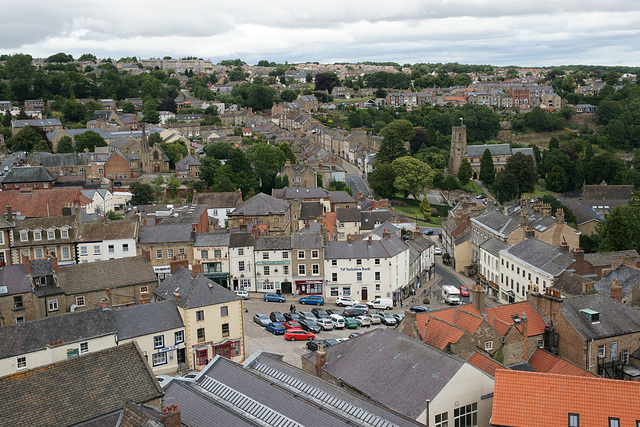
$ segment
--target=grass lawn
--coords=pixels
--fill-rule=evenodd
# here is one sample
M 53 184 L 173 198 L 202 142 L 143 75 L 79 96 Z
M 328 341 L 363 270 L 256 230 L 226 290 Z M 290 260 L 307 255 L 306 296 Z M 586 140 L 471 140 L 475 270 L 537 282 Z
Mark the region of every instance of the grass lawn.
M 400 197 L 395 197 L 392 199 L 405 203 L 404 207 L 395 205 L 391 207 L 396 211 L 410 217 L 412 217 L 415 221 L 417 217 L 417 224 L 424 226 L 440 226 L 443 218 L 437 217 L 431 217 L 429 221 L 426 220 L 422 214 L 419 207 L 421 202 L 420 200 L 406 198 Z
M 546 189 L 545 186 L 545 181 L 541 179 L 540 179 L 536 185 L 535 184 L 534 192 L 532 193 L 527 193 L 530 197 L 537 198 L 542 197 L 546 195 L 554 195 L 555 193 Z

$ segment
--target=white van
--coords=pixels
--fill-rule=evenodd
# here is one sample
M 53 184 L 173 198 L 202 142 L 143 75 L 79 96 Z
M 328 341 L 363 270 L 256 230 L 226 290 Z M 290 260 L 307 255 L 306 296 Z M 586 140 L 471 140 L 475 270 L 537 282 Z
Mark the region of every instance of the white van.
M 451 305 L 457 305 L 462 303 L 460 296 L 460 292 L 458 288 L 454 286 L 448 285 L 442 285 L 442 294 L 445 302 Z
M 377 298 L 373 300 L 368 302 L 367 301 L 367 306 L 371 309 L 382 309 L 391 310 L 393 307 L 393 300 L 390 298 Z

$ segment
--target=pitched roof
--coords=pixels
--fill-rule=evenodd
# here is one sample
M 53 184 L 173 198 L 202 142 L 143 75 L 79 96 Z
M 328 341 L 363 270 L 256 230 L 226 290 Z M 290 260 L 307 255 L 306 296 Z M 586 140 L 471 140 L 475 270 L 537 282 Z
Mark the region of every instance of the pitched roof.
M 421 316 L 416 318 L 416 326 L 423 338 L 423 342 L 444 351 L 448 344 L 458 342 L 465 332 L 465 330 L 436 318 L 428 316 Z
M 233 212 L 229 213 L 229 215 L 250 215 L 254 216 L 259 215 L 268 215 L 274 213 L 284 213 L 290 208 L 290 203 L 276 198 L 263 193 L 260 193 L 250 199 L 239 204 Z
M 301 210 L 299 218 L 302 220 L 306 220 L 320 218 L 324 212 L 324 208 L 321 202 L 313 201 L 309 202 L 301 202 Z
M 100 337 L 116 333 L 115 323 L 110 310 L 94 309 L 48 317 L 22 323 L 10 324 L 0 329 L 0 359 L 46 349 L 49 343 L 61 340 L 66 344 Z
M 332 203 L 355 203 L 355 201 L 353 197 L 349 195 L 346 191 L 329 191 L 330 201 Z
M 587 200 L 605 200 L 614 199 L 629 200 L 633 195 L 634 190 L 632 185 L 604 185 L 584 185 L 583 190 L 582 199 Z
M 601 279 L 595 283 L 595 287 L 598 292 L 604 295 L 610 295 L 611 287 L 617 282 L 618 285 L 622 287 L 622 291 L 623 303 L 627 298 L 625 297 L 632 297 L 631 291 L 640 281 L 640 268 L 622 264 L 607 274 Z
M 161 243 L 174 242 L 186 242 L 193 241 L 194 237 L 192 233 L 192 228 L 191 224 L 169 224 L 167 225 L 149 225 L 140 227 L 140 243 L 143 244 Z
M 502 237 L 506 237 L 513 231 L 520 226 L 519 222 L 513 219 L 497 210 L 488 209 L 483 213 L 470 219 L 471 222 L 476 224 L 482 228 L 486 229 Z
M 123 340 L 159 332 L 180 328 L 184 326 L 182 319 L 178 311 L 174 299 L 146 304 L 141 304 L 112 311 L 116 326 L 119 340 Z
M 290 250 L 292 244 L 291 240 L 291 236 L 261 236 L 256 239 L 254 249 L 255 251 L 264 250 Z
M 528 332 L 526 336 L 530 337 L 543 334 L 547 323 L 543 315 L 538 311 L 530 300 L 526 301 L 493 307 L 487 307 L 485 316 L 487 321 L 491 325 L 503 336 L 509 331 L 511 327 L 516 327 L 521 333 L 523 332 L 522 321 L 517 323 L 514 319 L 515 316 L 522 320 L 524 311 L 528 324 L 527 328 Z
M 97 262 L 60 266 L 58 274 L 58 284 L 66 294 L 72 294 L 103 290 L 107 288 L 114 288 L 156 282 L 157 277 L 150 262 L 143 256 L 137 256 Z
M 20 215 L 29 218 L 33 218 L 55 216 L 61 216 L 63 207 L 74 204 L 74 202 L 78 202 L 82 207 L 89 204 L 93 201 L 85 196 L 77 189 L 69 188 L 54 188 L 52 189 L 39 189 L 28 192 L 10 191 L 4 191 L 0 192 L 0 206 L 11 206 L 14 213 L 20 213 Z
M 356 208 L 337 208 L 336 210 L 337 220 L 340 222 L 361 222 L 361 211 Z
M 496 375 L 493 402 L 492 425 L 503 426 L 535 427 L 567 424 L 569 412 L 579 414 L 580 425 L 593 426 L 607 426 L 609 417 L 619 418 L 621 426 L 634 425 L 640 417 L 640 383 L 636 382 L 543 373 L 503 370 L 497 370 Z M 588 403 L 584 400 L 588 397 Z
M 536 238 L 527 238 L 502 251 L 528 264 L 554 276 L 557 276 L 574 262 L 572 253 L 566 252 L 562 252 L 558 249 Z
M 581 295 L 583 284 L 593 281 L 569 271 L 564 271 L 559 275 L 557 279 L 553 285 L 553 288 L 559 290 L 563 293 L 569 295 Z
M 505 242 L 494 237 L 490 237 L 490 238 L 480 245 L 480 248 L 486 251 L 495 257 L 499 257 L 499 252 L 504 249 L 508 248 L 510 245 Z
M 596 221 L 601 222 L 605 220 L 604 216 L 590 206 L 585 204 L 577 200 L 569 199 L 564 201 L 563 200 L 563 204 L 569 208 L 573 213 L 576 219 L 576 222 L 578 226 L 586 223 L 590 221 Z
M 29 278 L 26 274 L 25 268 L 23 264 L 18 264 L 16 265 L 9 265 L 0 269 L 0 296 L 20 294 L 21 293 L 27 293 L 31 292 L 31 282 Z
M 495 378 L 496 371 L 499 369 L 505 369 L 504 365 L 487 356 L 476 351 L 466 361 L 479 369 Z
M 229 246 L 230 238 L 230 233 L 227 232 L 227 230 L 223 230 L 223 232 L 207 233 L 197 233 L 195 238 L 194 247 L 209 247 L 218 246 L 223 247 Z
M 378 226 L 390 220 L 393 216 L 391 212 L 387 210 L 376 210 L 372 211 L 366 211 L 364 212 L 360 211 L 360 230 L 372 230 Z
M 52 182 L 56 180 L 56 176 L 52 173 L 42 166 L 30 166 L 26 167 L 14 167 L 6 174 L 2 182 L 5 184 L 14 183 L 48 182 Z
M 528 361 L 535 372 L 561 374 L 566 375 L 592 377 L 598 377 L 594 374 L 585 370 L 570 362 L 555 356 L 545 350 L 540 348 L 536 348 L 530 357 Z
M 321 187 L 284 187 L 286 188 L 272 190 L 272 195 L 277 198 L 287 200 L 300 199 L 304 199 L 329 198 L 331 192 Z
M 188 309 L 207 306 L 235 301 L 241 298 L 214 282 L 205 277 L 199 273 L 192 277 L 191 271 L 182 267 L 178 267 L 154 292 L 155 295 L 165 300 L 173 299 L 174 291 L 179 294 L 178 306 L 184 309 Z
M 635 262 L 640 262 L 640 256 L 636 250 L 624 250 L 622 251 L 614 251 L 608 252 L 590 253 L 584 254 L 584 260 L 593 266 L 603 267 L 611 266 L 615 258 L 635 258 Z
M 153 401 L 162 397 L 163 393 L 136 344 L 132 342 L 34 369 L 20 372 L 0 378 L 0 399 L 11 404 L 0 407 L 0 416 L 4 425 L 48 425 L 52 426 L 73 425 L 119 410 L 129 401 L 141 403 Z
M 236 208 L 242 201 L 242 194 L 236 191 L 237 192 L 223 192 L 201 193 L 196 193 L 193 197 L 193 204 L 206 204 L 208 209 L 225 208 Z
M 255 242 L 255 238 L 251 233 L 239 231 L 235 231 L 230 233 L 229 246 L 232 247 L 247 247 L 254 246 Z
M 356 241 L 351 243 L 345 242 L 328 242 L 325 248 L 325 259 L 347 259 L 370 258 L 385 258 L 392 257 L 408 249 L 408 247 L 400 238 L 393 234 L 390 238 L 386 239 L 372 241 L 369 245 L 369 241 Z
M 134 239 L 137 237 L 138 225 L 138 221 L 133 221 L 120 220 L 116 221 L 111 221 L 106 223 L 100 222 L 86 223 L 82 223 L 79 228 L 77 236 L 77 242 L 88 242 L 125 239 Z
M 486 145 L 467 145 L 466 155 L 475 157 L 476 156 L 482 156 L 485 150 L 488 149 L 490 150 L 492 156 L 501 155 L 511 155 L 512 151 L 509 144 L 490 144 Z
M 310 232 L 303 229 L 302 231 L 295 233 L 291 235 L 291 243 L 292 249 L 321 249 L 323 246 L 323 241 L 322 236 L 320 232 Z
M 427 317 L 436 318 L 467 331 L 471 334 L 474 334 L 482 322 L 483 318 L 477 310 L 471 305 L 463 305 L 465 306 L 447 308 L 426 313 L 416 314 L 416 322 L 419 330 L 421 326 L 423 327 Z

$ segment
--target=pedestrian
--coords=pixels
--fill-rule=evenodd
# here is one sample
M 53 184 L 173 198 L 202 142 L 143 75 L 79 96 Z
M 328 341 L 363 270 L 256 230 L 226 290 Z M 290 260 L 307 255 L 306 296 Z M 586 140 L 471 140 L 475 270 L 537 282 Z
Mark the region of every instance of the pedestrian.
M 296 305 L 292 305 L 293 309 L 293 313 L 296 313 L 297 311 L 296 307 L 294 306 Z
M 294 313 L 294 306 L 292 303 L 290 306 L 290 313 Z
M 364 329 L 364 333 L 367 333 L 368 332 L 368 328 L 366 326 Z

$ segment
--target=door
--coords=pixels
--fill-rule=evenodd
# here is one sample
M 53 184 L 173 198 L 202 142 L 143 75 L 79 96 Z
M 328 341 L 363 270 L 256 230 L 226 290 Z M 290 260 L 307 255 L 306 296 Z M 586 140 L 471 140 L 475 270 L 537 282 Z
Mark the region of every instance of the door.
M 185 363 L 186 363 L 186 349 L 182 348 L 177 350 L 177 358 L 178 364 Z
M 361 300 L 364 301 L 368 301 L 368 288 L 366 287 L 361 287 Z
M 287 294 L 292 294 L 292 282 L 284 281 L 286 282 L 282 282 L 281 285 L 282 293 Z

